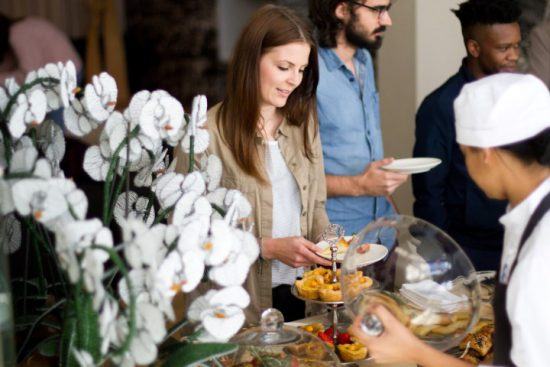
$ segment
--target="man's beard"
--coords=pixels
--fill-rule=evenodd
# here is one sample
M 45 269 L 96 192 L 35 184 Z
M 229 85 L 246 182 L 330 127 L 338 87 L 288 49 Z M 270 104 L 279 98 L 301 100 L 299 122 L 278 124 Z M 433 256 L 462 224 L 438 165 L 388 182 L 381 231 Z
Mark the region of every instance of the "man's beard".
M 354 46 L 358 48 L 366 48 L 372 50 L 377 50 L 381 47 L 383 40 L 382 35 L 376 36 L 374 40 L 368 39 L 368 37 L 363 34 L 359 32 L 355 26 L 357 22 L 357 18 L 355 14 L 353 14 L 349 22 L 344 29 L 346 38 L 349 43 Z M 385 32 L 386 28 L 385 26 L 380 26 L 372 32 L 372 34 Z

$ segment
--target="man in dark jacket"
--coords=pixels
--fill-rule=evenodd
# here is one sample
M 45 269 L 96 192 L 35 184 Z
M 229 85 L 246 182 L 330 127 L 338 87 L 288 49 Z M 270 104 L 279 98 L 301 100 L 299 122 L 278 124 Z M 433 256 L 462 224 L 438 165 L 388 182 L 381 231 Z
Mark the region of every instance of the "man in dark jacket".
M 413 153 L 414 157 L 438 157 L 443 163 L 430 172 L 413 176 L 413 190 L 415 198 L 414 211 L 415 216 L 422 218 L 443 229 L 458 242 L 471 259 L 477 270 L 495 270 L 499 268 L 503 237 L 503 229 L 497 219 L 505 212 L 506 203 L 488 199 L 470 178 L 467 173 L 463 156 L 456 142 L 455 136 L 453 104 L 464 84 L 499 72 L 515 72 L 520 51 L 521 34 L 518 19 L 521 12 L 515 0 L 469 0 L 459 5 L 459 10 L 452 10 L 460 21 L 467 54 L 458 72 L 427 97 L 420 106 L 416 118 L 416 141 Z

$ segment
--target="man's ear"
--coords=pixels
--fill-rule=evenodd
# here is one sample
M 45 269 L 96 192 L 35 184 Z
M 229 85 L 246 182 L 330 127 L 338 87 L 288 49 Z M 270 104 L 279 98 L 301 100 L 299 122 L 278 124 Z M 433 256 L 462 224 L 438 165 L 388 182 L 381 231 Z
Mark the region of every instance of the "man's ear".
M 475 58 L 478 58 L 480 55 L 481 49 L 480 51 L 480 46 L 478 42 L 472 39 L 467 39 L 466 42 L 466 47 L 468 54 Z
M 349 4 L 343 1 L 339 3 L 338 4 L 335 9 L 335 15 L 339 20 L 343 22 L 347 22 L 347 21 L 350 16 L 350 11 Z

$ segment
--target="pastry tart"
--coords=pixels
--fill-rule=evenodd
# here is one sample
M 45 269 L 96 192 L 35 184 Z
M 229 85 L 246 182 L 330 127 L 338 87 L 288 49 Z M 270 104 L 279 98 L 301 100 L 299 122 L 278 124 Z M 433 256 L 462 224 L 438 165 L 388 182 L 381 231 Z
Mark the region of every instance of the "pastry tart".
M 350 344 L 342 344 L 337 346 L 338 351 L 341 358 L 344 362 L 348 362 L 353 361 L 365 359 L 367 355 L 367 348 L 359 343 L 354 343 Z

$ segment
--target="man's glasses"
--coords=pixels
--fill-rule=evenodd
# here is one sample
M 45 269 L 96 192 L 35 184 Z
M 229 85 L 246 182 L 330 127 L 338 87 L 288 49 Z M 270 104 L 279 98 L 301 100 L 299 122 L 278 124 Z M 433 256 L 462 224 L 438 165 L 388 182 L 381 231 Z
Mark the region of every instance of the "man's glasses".
M 377 13 L 378 18 L 381 18 L 383 14 L 388 13 L 390 10 L 392 5 L 391 3 L 386 6 L 370 6 L 362 3 L 358 1 L 349 0 L 350 3 L 360 6 L 364 7 L 372 11 Z

